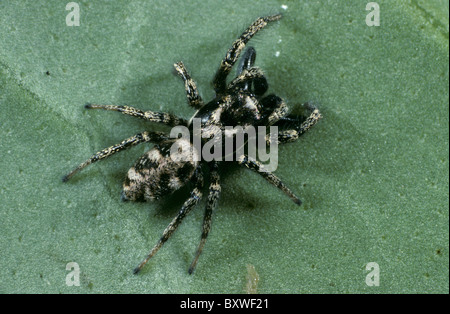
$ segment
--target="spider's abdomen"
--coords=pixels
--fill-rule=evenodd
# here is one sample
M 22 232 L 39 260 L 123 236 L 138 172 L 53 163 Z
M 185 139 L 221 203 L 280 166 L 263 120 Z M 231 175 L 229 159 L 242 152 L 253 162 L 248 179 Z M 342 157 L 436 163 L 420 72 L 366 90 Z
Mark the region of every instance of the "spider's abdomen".
M 155 200 L 171 193 L 185 185 L 191 179 L 198 164 L 199 158 L 195 158 L 196 151 L 190 142 L 181 138 L 163 142 L 151 149 L 138 159 L 135 165 L 129 169 L 128 173 L 123 185 L 122 199 L 132 201 Z M 178 147 L 187 158 L 173 158 L 170 150 L 174 147 Z

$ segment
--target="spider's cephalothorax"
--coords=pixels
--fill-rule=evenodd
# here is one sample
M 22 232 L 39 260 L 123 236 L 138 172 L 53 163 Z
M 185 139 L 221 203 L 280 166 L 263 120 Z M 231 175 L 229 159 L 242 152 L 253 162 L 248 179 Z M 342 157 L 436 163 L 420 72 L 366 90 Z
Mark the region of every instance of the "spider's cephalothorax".
M 227 83 L 227 76 L 239 58 L 248 41 L 260 30 L 270 22 L 281 19 L 281 14 L 259 18 L 245 30 L 239 38 L 232 44 L 215 75 L 213 82 L 216 95 L 213 100 L 205 104 L 199 94 L 196 85 L 181 62 L 174 64 L 175 70 L 183 80 L 189 105 L 198 110 L 189 122 L 168 113 L 145 111 L 126 106 L 87 104 L 86 108 L 118 111 L 124 114 L 171 126 L 185 126 L 191 129 L 193 118 L 200 120 L 202 134 L 212 137 L 217 130 L 223 130 L 225 126 L 277 126 L 281 129 L 278 134 L 278 143 L 286 143 L 295 141 L 322 117 L 317 108 L 307 105 L 308 114 L 299 116 L 289 114 L 287 105 L 280 97 L 273 95 L 264 96 L 268 88 L 267 81 L 262 71 L 254 65 L 256 53 L 252 47 L 247 48 L 238 65 L 236 78 Z M 209 186 L 201 238 L 196 254 L 189 268 L 189 273 L 193 272 L 206 241 L 211 226 L 212 214 L 220 195 L 220 186 L 219 167 L 222 161 L 206 161 L 201 159 L 191 140 L 183 138 L 171 138 L 163 132 L 146 131 L 135 135 L 117 144 L 100 151 L 63 177 L 64 183 L 76 173 L 91 163 L 108 157 L 127 148 L 142 143 L 151 142 L 156 145 L 141 157 L 128 172 L 123 185 L 122 199 L 134 201 L 143 200 L 154 200 L 169 194 L 190 182 L 193 184 L 190 196 L 184 203 L 180 211 L 164 231 L 162 236 L 147 256 L 134 270 L 136 274 L 170 237 L 184 218 L 202 197 L 204 165 L 209 168 Z M 245 154 L 236 157 L 235 162 L 258 173 L 269 182 L 281 190 L 297 204 L 301 204 L 300 199 L 276 176 L 265 168 L 261 163 Z M 173 159 L 171 155 L 171 148 L 175 145 L 192 158 Z M 272 140 L 267 136 L 268 143 Z

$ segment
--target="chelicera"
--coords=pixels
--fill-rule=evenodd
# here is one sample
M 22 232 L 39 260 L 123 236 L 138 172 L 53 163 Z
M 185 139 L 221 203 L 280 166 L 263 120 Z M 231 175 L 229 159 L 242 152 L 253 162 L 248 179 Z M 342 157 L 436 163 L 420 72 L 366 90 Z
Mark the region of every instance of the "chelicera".
M 86 109 L 100 109 L 116 111 L 146 120 L 171 126 L 185 126 L 191 130 L 193 118 L 200 119 L 202 132 L 212 129 L 224 130 L 225 126 L 278 126 L 282 130 L 278 132 L 277 143 L 286 143 L 295 141 L 321 118 L 319 110 L 309 105 L 305 106 L 307 113 L 302 115 L 290 115 L 287 104 L 279 97 L 272 94 L 264 96 L 268 88 L 268 83 L 261 69 L 254 66 L 256 54 L 255 48 L 248 47 L 241 56 L 247 43 L 255 34 L 269 23 L 281 19 L 281 14 L 257 18 L 232 45 L 221 62 L 213 80 L 215 98 L 206 104 L 202 100 L 195 83 L 188 73 L 183 63 L 179 62 L 174 65 L 176 71 L 183 81 L 189 105 L 197 110 L 189 121 L 169 113 L 140 110 L 132 107 L 126 106 L 87 104 Z M 183 138 L 172 138 L 164 132 L 144 131 L 98 152 L 62 178 L 64 182 L 68 181 L 73 175 L 92 163 L 109 157 L 116 153 L 141 143 L 155 143 L 154 147 L 143 155 L 128 172 L 123 185 L 122 199 L 128 201 L 155 200 L 170 194 L 189 183 L 192 184 L 190 195 L 176 216 L 166 228 L 159 240 L 142 262 L 134 269 L 134 273 L 138 273 L 148 261 L 172 235 L 185 217 L 195 206 L 203 196 L 204 173 L 209 173 L 209 184 L 201 238 L 195 256 L 189 268 L 189 273 L 193 272 L 204 246 L 211 227 L 213 211 L 217 204 L 221 191 L 219 169 L 223 161 L 205 161 L 198 157 L 191 140 Z M 235 157 L 235 162 L 259 174 L 270 183 L 281 190 L 297 204 L 301 204 L 300 200 L 278 177 L 268 170 L 257 160 L 243 154 Z M 175 144 L 179 145 L 192 156 L 197 157 L 185 160 L 174 160 L 170 155 L 170 148 Z M 227 77 L 241 55 L 240 61 L 237 67 L 237 76 L 227 84 Z M 267 136 L 268 143 L 272 140 Z

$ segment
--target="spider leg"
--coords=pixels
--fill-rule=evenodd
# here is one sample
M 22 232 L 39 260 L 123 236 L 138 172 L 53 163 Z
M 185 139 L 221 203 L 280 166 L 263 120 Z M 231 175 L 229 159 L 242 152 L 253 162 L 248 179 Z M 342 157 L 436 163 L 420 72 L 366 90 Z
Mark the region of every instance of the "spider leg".
M 201 169 L 197 168 L 193 179 L 195 183 L 195 186 L 191 192 L 190 196 L 184 203 L 181 209 L 177 215 L 166 228 L 163 233 L 161 237 L 157 243 L 152 249 L 146 257 L 133 271 L 134 274 L 137 274 L 144 266 L 148 262 L 151 257 L 153 257 L 166 241 L 170 238 L 173 233 L 177 228 L 188 213 L 189 213 L 202 197 L 203 177 L 201 173 Z
M 297 205 L 301 205 L 301 200 L 274 174 L 264 168 L 262 164 L 256 160 L 252 159 L 245 155 L 243 155 L 238 158 L 238 163 L 259 174 L 270 183 L 282 191 L 294 201 Z
M 187 126 L 188 122 L 181 118 L 179 118 L 174 115 L 167 113 L 161 112 L 147 111 L 143 111 L 133 107 L 127 106 L 109 105 L 86 104 L 85 107 L 87 109 L 101 109 L 121 112 L 124 114 L 140 118 L 148 121 L 165 124 L 171 126 L 183 125 Z
M 69 173 L 62 178 L 62 182 L 67 182 L 72 176 L 84 168 L 92 163 L 105 158 L 109 157 L 114 154 L 135 145 L 142 143 L 149 142 L 153 142 L 157 143 L 167 139 L 167 137 L 164 133 L 160 132 L 143 132 L 135 135 L 122 141 L 121 143 L 113 145 L 98 152 L 93 155 L 74 169 Z
M 187 98 L 190 106 L 191 106 L 196 109 L 200 109 L 203 105 L 203 101 L 200 95 L 199 94 L 197 87 L 195 83 L 188 73 L 182 61 L 179 62 L 174 64 L 174 67 L 178 75 L 183 79 L 185 87 Z
M 225 58 L 222 60 L 218 70 L 215 75 L 213 82 L 214 88 L 217 94 L 223 93 L 226 88 L 226 80 L 227 76 L 238 59 L 242 51 L 247 43 L 257 32 L 263 28 L 270 22 L 279 20 L 281 17 L 281 13 L 276 15 L 268 16 L 259 18 L 248 27 L 237 40 L 235 40 L 231 47 L 226 54 Z
M 256 78 L 260 78 L 264 77 L 264 73 L 263 72 L 260 68 L 256 67 L 251 67 L 253 68 L 245 69 L 241 72 L 239 76 L 238 76 L 229 83 L 227 89 L 232 89 L 240 85 L 247 84 L 252 80 Z
M 227 88 L 229 90 L 235 89 L 239 88 L 243 90 L 247 90 L 254 94 L 258 96 L 262 95 L 267 91 L 268 87 L 267 81 L 262 70 L 256 67 L 253 67 L 248 69 L 244 69 L 239 76 L 238 76 L 230 82 Z
M 293 119 L 290 121 L 298 124 L 292 129 L 280 131 L 278 134 L 278 143 L 288 143 L 296 141 L 301 135 L 305 133 L 317 123 L 322 116 L 318 109 L 314 107 L 308 105 L 308 108 L 311 113 L 305 120 Z M 270 145 L 270 135 L 266 135 L 266 141 L 267 145 Z
M 217 204 L 218 200 L 220 196 L 221 189 L 220 184 L 220 177 L 218 171 L 218 166 L 217 161 L 211 164 L 210 180 L 209 193 L 205 210 L 202 231 L 201 239 L 196 252 L 194 259 L 191 264 L 188 271 L 190 275 L 192 274 L 196 266 L 198 259 L 201 254 L 211 227 L 212 219 L 212 214 Z

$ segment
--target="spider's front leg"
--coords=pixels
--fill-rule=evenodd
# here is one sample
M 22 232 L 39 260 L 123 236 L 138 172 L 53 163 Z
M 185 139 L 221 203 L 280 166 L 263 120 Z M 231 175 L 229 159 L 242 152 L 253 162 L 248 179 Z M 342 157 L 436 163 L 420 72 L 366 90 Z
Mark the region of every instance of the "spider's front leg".
M 259 174 L 270 183 L 282 191 L 294 201 L 297 205 L 301 205 L 301 200 L 274 174 L 266 169 L 264 167 L 261 163 L 256 160 L 250 158 L 246 155 L 242 155 L 237 160 L 240 165 L 243 165 L 249 169 Z
M 237 40 L 233 43 L 231 47 L 226 54 L 225 58 L 222 61 L 217 72 L 216 73 L 213 82 L 214 87 L 216 94 L 222 94 L 226 89 L 226 79 L 232 68 L 238 59 L 242 51 L 247 43 L 257 32 L 263 28 L 270 22 L 279 20 L 281 18 L 281 14 L 278 14 L 270 16 L 262 17 L 259 18 L 247 28 Z
M 62 178 L 62 182 L 67 182 L 72 176 L 84 168 L 92 163 L 109 157 L 116 153 L 138 144 L 149 142 L 158 143 L 169 138 L 162 132 L 143 132 L 135 135 L 122 141 L 121 143 L 113 145 L 98 152 L 93 155 L 87 160 L 74 169 L 69 173 Z
M 199 201 L 202 197 L 203 177 L 200 166 L 198 167 L 195 172 L 193 179 L 195 186 L 191 192 L 189 197 L 184 203 L 181 209 L 177 215 L 166 228 L 163 233 L 160 239 L 147 256 L 133 271 L 134 274 L 137 274 L 144 266 L 156 253 L 168 239 L 169 239 L 185 217 L 193 208 Z
M 289 124 L 294 124 L 293 129 L 283 130 L 278 133 L 278 142 L 282 144 L 284 143 L 288 143 L 296 141 L 301 135 L 305 133 L 315 125 L 322 117 L 320 111 L 316 108 L 308 104 L 304 104 L 308 110 L 310 114 L 306 119 L 302 119 L 286 117 L 280 119 L 280 124 L 286 122 Z M 270 135 L 266 135 L 266 141 L 267 145 L 270 145 Z
M 262 124 L 268 126 L 273 125 L 277 123 L 277 122 L 288 114 L 288 108 L 286 104 L 283 99 L 275 95 L 271 94 L 266 96 L 260 100 L 261 110 L 263 115 Z
M 187 99 L 188 99 L 188 102 L 193 108 L 198 109 L 202 107 L 203 105 L 203 101 L 200 95 L 199 94 L 197 87 L 194 81 L 190 76 L 187 71 L 182 61 L 179 62 L 173 65 L 178 75 L 183 79 L 185 87 Z
M 241 74 L 231 81 L 228 86 L 227 90 L 239 89 L 243 90 L 247 90 L 251 93 L 253 93 L 257 96 L 261 96 L 267 91 L 268 87 L 267 81 L 262 70 L 257 67 L 253 67 L 248 69 L 244 69 Z

